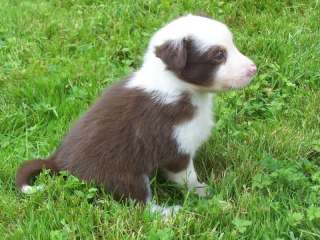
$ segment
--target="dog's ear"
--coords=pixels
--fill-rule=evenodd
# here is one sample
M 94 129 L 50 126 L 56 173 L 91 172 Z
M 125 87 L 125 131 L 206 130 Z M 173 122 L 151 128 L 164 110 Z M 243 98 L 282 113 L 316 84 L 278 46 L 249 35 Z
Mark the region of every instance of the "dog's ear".
M 167 66 L 167 68 L 178 73 L 184 68 L 187 62 L 187 39 L 183 39 L 179 41 L 169 40 L 157 47 L 156 46 L 155 52 L 156 56 L 162 60 Z

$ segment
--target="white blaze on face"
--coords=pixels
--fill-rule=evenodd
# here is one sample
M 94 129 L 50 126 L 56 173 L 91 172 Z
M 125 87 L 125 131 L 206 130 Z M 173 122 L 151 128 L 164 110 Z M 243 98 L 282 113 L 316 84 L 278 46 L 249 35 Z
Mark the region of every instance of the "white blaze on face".
M 205 88 L 214 91 L 225 90 L 244 87 L 249 84 L 256 71 L 256 67 L 252 60 L 242 54 L 234 44 L 232 34 L 226 25 L 218 21 L 204 17 L 188 15 L 173 21 L 158 31 L 153 37 L 149 46 L 149 51 L 146 57 L 146 61 L 153 58 L 160 63 L 162 62 L 159 58 L 155 58 L 154 51 L 155 46 L 159 46 L 168 40 L 177 40 L 178 43 L 180 39 L 191 37 L 192 39 L 196 39 L 196 43 L 199 50 L 204 52 L 208 49 L 214 46 L 219 46 L 225 48 L 227 54 L 226 62 L 221 64 L 217 71 L 213 71 L 213 85 Z
M 255 74 L 257 70 L 256 66 L 251 59 L 244 55 L 238 50 L 233 41 L 233 37 L 230 31 L 227 26 L 220 22 L 210 19 L 202 19 L 204 18 L 193 16 L 196 18 L 200 18 L 199 20 L 204 21 L 208 24 L 199 24 L 200 28 L 206 27 L 207 31 L 205 33 L 200 30 L 196 30 L 193 35 L 200 41 L 198 46 L 201 51 L 204 51 L 209 48 L 214 46 L 218 46 L 223 47 L 226 51 L 226 61 L 219 66 L 218 70 L 213 73 L 213 85 L 209 88 L 214 91 L 224 90 L 240 88 L 245 86 L 249 84 L 252 78 Z
M 227 52 L 226 62 L 219 67 L 214 76 L 214 85 L 212 86 L 214 90 L 223 90 L 240 88 L 245 86 L 249 84 L 252 78 L 255 74 L 257 69 L 255 65 L 252 60 L 251 60 L 240 52 L 236 47 L 231 39 L 223 46 L 226 48 Z

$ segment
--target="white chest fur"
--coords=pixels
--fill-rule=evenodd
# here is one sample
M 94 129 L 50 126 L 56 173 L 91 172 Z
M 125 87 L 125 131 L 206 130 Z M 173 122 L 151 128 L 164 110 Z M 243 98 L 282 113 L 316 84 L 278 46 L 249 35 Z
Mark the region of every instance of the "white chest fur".
M 207 140 L 211 133 L 211 130 L 213 126 L 212 101 L 212 94 L 197 94 L 192 97 L 192 102 L 196 109 L 195 115 L 194 115 L 193 119 L 176 126 L 174 130 L 173 136 L 178 144 L 179 150 L 182 153 L 190 154 L 191 157 L 193 157 L 200 146 Z
M 188 154 L 192 157 L 204 141 L 209 137 L 213 126 L 212 101 L 213 94 L 205 93 L 197 93 L 193 91 L 192 99 L 192 103 L 196 109 L 194 117 L 190 120 L 174 127 L 173 136 L 177 143 L 180 152 Z M 188 84 L 176 78 L 176 76 L 169 71 L 165 71 L 156 64 L 154 68 L 151 63 L 151 66 L 144 68 L 135 73 L 132 79 L 128 82 L 127 87 L 132 88 L 139 88 L 151 94 L 157 93 L 157 96 L 163 104 L 174 104 L 179 98 L 184 91 L 191 91 Z M 150 81 L 151 78 L 154 81 Z

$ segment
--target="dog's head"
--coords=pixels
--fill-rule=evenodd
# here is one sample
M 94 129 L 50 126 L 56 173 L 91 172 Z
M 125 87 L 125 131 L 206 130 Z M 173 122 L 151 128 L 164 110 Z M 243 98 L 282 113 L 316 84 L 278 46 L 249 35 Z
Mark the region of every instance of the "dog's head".
M 186 82 L 196 90 L 215 91 L 233 89 L 244 87 L 249 83 L 256 72 L 256 67 L 252 60 L 245 56 L 238 50 L 233 41 L 233 37 L 227 26 L 222 23 L 206 17 L 187 15 L 173 21 L 158 31 L 151 40 L 149 48 L 157 58 L 159 58 L 165 66 L 166 70 L 173 72 L 180 80 Z

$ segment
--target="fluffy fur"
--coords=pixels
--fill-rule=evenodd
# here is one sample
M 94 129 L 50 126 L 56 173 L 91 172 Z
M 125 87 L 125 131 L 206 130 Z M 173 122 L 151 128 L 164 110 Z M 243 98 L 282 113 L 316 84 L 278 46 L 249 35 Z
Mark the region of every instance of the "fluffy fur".
M 212 110 L 213 106 L 213 96 L 215 92 L 243 87 L 247 85 L 256 71 L 256 67 L 251 60 L 242 54 L 234 45 L 231 32 L 225 25 L 212 19 L 188 14 L 173 21 L 156 32 L 150 42 L 141 68 L 130 77 L 109 88 L 102 96 L 71 130 L 55 153 L 46 160 L 34 160 L 26 162 L 18 171 L 16 181 L 18 187 L 25 193 L 33 190 L 29 183 L 30 178 L 36 175 L 43 169 L 50 169 L 55 172 L 62 170 L 67 170 L 81 179 L 99 184 L 114 195 L 118 199 L 125 199 L 130 198 L 142 203 L 148 203 L 152 200 L 149 178 L 157 168 L 164 172 L 168 179 L 179 184 L 185 184 L 188 188 L 193 189 L 201 196 L 206 195 L 206 185 L 199 182 L 193 163 L 193 159 L 197 150 L 210 135 L 213 124 Z M 159 206 L 153 206 L 151 210 L 158 211 Z M 165 216 L 169 210 L 164 210 Z

